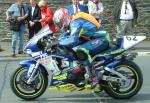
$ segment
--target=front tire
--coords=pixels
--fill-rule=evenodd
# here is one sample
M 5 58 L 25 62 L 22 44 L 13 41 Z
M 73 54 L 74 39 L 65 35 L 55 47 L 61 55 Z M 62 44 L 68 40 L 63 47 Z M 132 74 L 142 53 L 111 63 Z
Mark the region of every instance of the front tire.
M 47 75 L 43 72 L 40 72 L 38 76 L 36 78 L 31 84 L 27 84 L 26 73 L 27 75 L 28 67 L 24 66 L 20 66 L 19 68 L 15 70 L 15 71 L 12 75 L 10 81 L 11 88 L 14 93 L 19 97 L 26 100 L 32 100 L 42 95 L 45 91 L 47 87 L 48 81 Z
M 103 87 L 106 93 L 112 97 L 116 98 L 117 99 L 127 99 L 132 97 L 138 93 L 142 86 L 143 82 L 143 78 L 142 73 L 140 69 L 134 62 L 130 61 L 126 61 L 121 63 L 117 65 L 116 64 L 115 70 L 119 72 L 128 78 L 128 82 L 127 80 L 124 84 L 122 82 L 122 84 L 118 82 L 117 83 L 115 82 L 105 82 L 105 85 L 107 85 Z M 125 69 L 129 69 L 128 70 L 126 73 Z M 111 75 L 113 74 L 108 74 Z

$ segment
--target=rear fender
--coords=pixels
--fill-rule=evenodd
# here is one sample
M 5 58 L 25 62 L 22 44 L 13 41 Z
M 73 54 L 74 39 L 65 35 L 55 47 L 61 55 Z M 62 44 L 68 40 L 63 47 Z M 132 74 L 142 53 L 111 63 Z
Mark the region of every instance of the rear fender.
M 131 36 L 123 36 L 123 40 L 122 45 L 125 50 L 129 49 L 143 41 L 145 38 L 146 40 L 146 36 L 139 36 L 133 35 Z
M 21 61 L 19 64 L 19 65 L 28 67 L 28 72 L 29 73 L 29 71 L 32 71 L 30 69 L 34 68 L 32 67 L 36 65 L 36 61 L 28 60 L 24 60 L 26 61 Z M 38 70 L 40 72 L 44 72 L 47 76 L 48 74 L 48 73 L 46 69 L 41 65 L 39 65 Z M 30 74 L 27 74 L 29 77 Z

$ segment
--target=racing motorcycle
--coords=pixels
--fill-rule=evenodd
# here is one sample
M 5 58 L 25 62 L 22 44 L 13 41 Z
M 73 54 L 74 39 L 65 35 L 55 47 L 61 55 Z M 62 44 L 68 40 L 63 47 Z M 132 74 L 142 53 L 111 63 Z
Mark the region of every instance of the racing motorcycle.
M 68 40 L 68 37 L 60 37 L 58 40 L 59 44 L 51 46 L 47 46 L 53 43 L 54 36 L 52 31 L 47 26 L 39 31 L 26 45 L 24 49 L 27 55 L 31 56 L 33 59 L 29 60 L 21 61 L 18 68 L 14 72 L 11 77 L 10 83 L 12 91 L 19 97 L 26 100 L 31 100 L 35 99 L 43 94 L 48 87 L 51 91 L 58 90 L 64 92 L 70 92 L 81 91 L 79 92 L 88 91 L 93 91 L 89 78 L 89 74 L 87 69 L 77 60 L 76 52 L 75 51 L 77 47 L 71 47 L 62 46 L 73 39 Z M 92 56 L 91 62 L 99 79 L 100 90 L 104 90 L 108 95 L 114 98 L 121 99 L 125 99 L 130 98 L 137 94 L 142 87 L 143 79 L 142 73 L 138 65 L 133 61 L 137 55 L 136 53 L 126 52 L 142 41 L 147 37 L 143 36 L 124 36 L 120 38 L 117 38 L 116 43 L 112 43 L 107 50 L 103 51 L 96 55 Z M 81 81 L 85 81 L 81 83 Z

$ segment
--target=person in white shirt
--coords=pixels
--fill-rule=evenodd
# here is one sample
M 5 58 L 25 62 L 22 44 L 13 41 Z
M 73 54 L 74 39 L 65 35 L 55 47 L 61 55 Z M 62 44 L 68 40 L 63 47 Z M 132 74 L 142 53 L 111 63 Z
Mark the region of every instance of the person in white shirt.
M 123 35 L 134 35 L 134 24 L 136 24 L 137 23 L 138 13 L 135 2 L 134 0 L 122 0 L 122 2 L 118 3 L 114 3 L 118 5 L 114 6 L 116 7 L 114 11 L 114 19 L 115 23 L 117 26 L 117 36 L 119 36 L 119 37 Z
M 92 2 L 89 6 L 89 14 L 93 15 L 99 22 L 100 16 L 103 12 L 104 10 L 103 4 L 98 0 L 92 0 Z

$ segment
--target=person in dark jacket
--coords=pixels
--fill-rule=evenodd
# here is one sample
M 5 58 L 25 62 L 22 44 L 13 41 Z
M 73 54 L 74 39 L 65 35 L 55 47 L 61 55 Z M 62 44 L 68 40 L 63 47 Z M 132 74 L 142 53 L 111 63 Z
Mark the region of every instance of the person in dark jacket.
M 115 4 L 114 17 L 114 21 L 117 26 L 117 36 L 126 35 L 132 35 L 134 34 L 133 29 L 134 31 L 134 26 L 137 22 L 138 14 L 138 9 L 137 11 L 135 0 L 123 0 L 119 2 L 115 2 L 116 6 Z
M 37 0 L 30 0 L 30 5 L 28 9 L 29 9 L 28 23 L 29 33 L 29 39 L 31 39 L 42 27 L 40 22 L 34 22 L 34 20 L 40 20 L 41 18 L 41 12 L 40 8 L 37 3 Z

